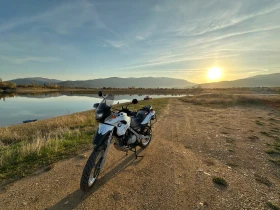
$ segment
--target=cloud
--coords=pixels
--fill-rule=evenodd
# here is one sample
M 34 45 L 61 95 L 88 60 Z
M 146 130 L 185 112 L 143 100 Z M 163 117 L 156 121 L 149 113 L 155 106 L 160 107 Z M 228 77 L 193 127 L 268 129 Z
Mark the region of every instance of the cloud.
M 223 20 L 223 18 L 221 17 L 212 24 L 211 23 L 210 27 L 207 27 L 202 30 L 201 31 L 192 33 L 192 35 L 202 35 L 211 32 L 223 29 L 234 26 L 248 20 L 256 18 L 256 17 L 265 15 L 280 9 L 280 3 L 270 8 L 268 8 L 258 12 L 246 15 L 239 16 L 233 17 L 228 18 L 230 19 Z M 182 36 L 182 31 L 181 29 L 178 33 L 179 35 L 181 34 Z
M 59 58 L 53 57 L 35 57 L 31 56 L 19 57 L 14 57 L 0 56 L 0 59 L 5 60 L 7 60 L 9 62 L 18 64 L 22 64 L 30 62 L 41 62 L 45 63 L 50 62 L 56 62 L 60 60 Z
M 14 30 L 23 26 L 25 27 L 25 30 L 47 28 L 60 34 L 67 34 L 71 31 L 87 23 L 95 23 L 96 26 L 100 28 L 106 28 L 106 26 L 100 19 L 94 4 L 90 3 L 84 0 L 82 1 L 75 1 L 71 3 L 63 4 L 55 8 L 40 14 L 27 17 L 16 18 L 8 21 L 0 26 L 0 33 L 6 33 Z
M 113 47 L 113 48 L 117 48 L 122 49 L 130 50 L 130 48 L 127 43 L 126 43 L 123 41 L 109 40 L 105 40 L 105 44 L 106 43 Z
M 211 54 L 213 55 L 200 56 L 192 57 L 182 56 L 181 58 L 173 59 L 168 59 L 170 60 L 164 59 L 164 61 L 153 62 L 149 63 L 143 63 L 138 65 L 130 66 L 122 68 L 120 69 L 134 69 L 146 67 L 151 66 L 155 66 L 159 65 L 175 63 L 185 61 L 202 60 L 210 59 L 213 58 L 218 59 L 216 58 L 221 58 L 234 57 L 239 55 L 240 54 L 235 54 L 221 55 L 219 56 L 215 55 Z
M 137 35 L 135 38 L 135 39 L 140 41 L 146 39 L 142 36 Z

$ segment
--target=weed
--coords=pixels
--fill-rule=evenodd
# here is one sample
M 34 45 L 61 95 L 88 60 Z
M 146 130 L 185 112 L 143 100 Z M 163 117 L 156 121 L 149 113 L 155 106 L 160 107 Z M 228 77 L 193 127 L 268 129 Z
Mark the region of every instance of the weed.
M 268 154 L 278 154 L 279 156 L 280 152 L 280 151 L 275 151 L 274 149 L 270 149 L 265 152 Z M 277 150 L 278 150 L 278 149 L 277 148 Z
M 215 163 L 213 160 L 209 159 L 207 159 L 203 160 L 204 164 L 205 162 L 207 166 L 211 166 L 216 164 Z
M 273 210 L 280 210 L 280 208 L 274 204 L 270 201 L 266 202 L 266 205 Z
M 233 143 L 235 140 L 229 137 L 225 137 L 227 143 Z
M 264 124 L 264 123 L 258 120 L 257 120 L 254 122 L 258 125 L 263 126 Z
M 259 137 L 254 135 L 253 136 L 249 136 L 248 139 L 251 139 L 249 140 L 253 141 L 259 140 Z
M 228 132 L 222 131 L 221 134 L 230 134 Z
M 255 174 L 255 180 L 263 184 L 265 184 L 265 185 L 270 187 L 271 185 L 272 187 L 272 184 L 267 177 L 266 177 L 259 175 Z
M 227 187 L 228 185 L 228 184 L 225 179 L 224 179 L 220 177 L 213 177 L 212 180 L 213 182 L 219 185 Z
M 239 165 L 235 163 L 226 163 L 227 166 L 232 167 L 238 167 Z
M 274 159 L 270 159 L 268 160 L 275 164 L 279 166 L 280 166 L 280 159 L 276 160 Z

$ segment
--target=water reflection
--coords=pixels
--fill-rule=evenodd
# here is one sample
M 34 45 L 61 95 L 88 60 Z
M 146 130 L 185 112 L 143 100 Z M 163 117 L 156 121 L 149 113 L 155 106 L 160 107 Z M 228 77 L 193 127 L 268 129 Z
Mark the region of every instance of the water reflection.
M 97 94 L 85 94 L 63 93 L 56 92 L 54 93 L 30 93 L 26 94 L 6 93 L 1 93 L 0 96 L 1 100 L 0 101 L 0 127 L 8 125 L 21 123 L 25 120 L 39 119 L 37 120 L 63 115 L 79 112 L 92 109 L 94 103 L 99 103 L 101 99 Z M 133 95 L 129 94 L 125 95 L 120 95 L 115 95 L 114 104 L 128 102 L 135 98 L 139 100 L 143 100 L 146 95 L 138 94 L 140 95 Z M 153 98 L 172 97 L 177 97 L 174 95 L 149 95 Z
M 0 100 L 6 101 L 6 98 L 13 98 L 17 96 L 17 94 L 15 93 L 3 92 L 1 93 L 0 94 Z

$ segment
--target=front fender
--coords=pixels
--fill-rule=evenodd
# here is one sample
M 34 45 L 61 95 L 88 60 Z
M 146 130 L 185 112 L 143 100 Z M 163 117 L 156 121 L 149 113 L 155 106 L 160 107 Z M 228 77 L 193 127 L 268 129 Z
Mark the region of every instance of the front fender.
M 93 139 L 93 144 L 95 149 L 99 149 L 101 147 L 105 145 L 105 143 L 113 129 L 114 129 L 114 126 L 108 125 L 109 124 L 104 124 L 100 123 L 97 131 Z

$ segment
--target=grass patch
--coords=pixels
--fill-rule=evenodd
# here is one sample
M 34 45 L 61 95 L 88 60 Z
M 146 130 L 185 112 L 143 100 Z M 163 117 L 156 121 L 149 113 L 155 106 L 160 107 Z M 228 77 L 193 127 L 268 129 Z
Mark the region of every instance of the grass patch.
M 71 133 L 65 134 L 63 138 L 53 138 L 47 139 L 37 138 L 30 142 L 19 142 L 8 147 L 2 148 L 1 150 L 0 169 L 1 173 L 0 175 L 2 179 L 6 178 L 17 177 L 22 177 L 33 172 L 35 170 L 41 167 L 46 166 L 46 170 L 48 169 L 49 165 L 59 160 L 75 155 L 83 149 L 90 148 L 90 144 L 92 140 L 92 134 L 80 133 L 78 130 Z
M 225 134 L 226 135 L 230 133 L 223 131 L 222 131 L 221 134 Z
M 263 126 L 264 124 L 264 123 L 258 120 L 257 120 L 254 122 L 258 125 Z
M 266 204 L 270 209 L 275 210 L 280 210 L 280 208 L 276 205 L 271 202 L 271 201 L 267 201 L 269 202 L 266 202 Z
M 276 105 L 276 108 L 280 108 L 277 104 L 280 104 L 280 96 L 275 95 L 275 96 L 256 95 L 248 94 L 234 94 L 226 93 L 220 92 L 222 93 L 207 94 L 203 93 L 205 94 L 196 95 L 192 97 L 184 97 L 180 98 L 180 100 L 187 103 L 191 103 L 196 105 L 200 105 L 224 108 L 226 107 L 239 105 L 244 106 L 251 106 L 249 105 L 260 106 L 267 105 L 275 107 Z
M 280 149 L 274 150 L 275 149 L 270 149 L 265 152 L 268 154 L 272 154 L 276 155 L 274 154 L 279 155 L 280 153 L 280 151 L 276 151 Z
M 251 141 L 255 141 L 259 140 L 259 137 L 254 135 L 250 136 L 247 138 L 251 140 Z
M 33 123 L 16 125 L 2 128 L 0 128 L 0 180 L 9 178 L 22 177 L 27 175 L 42 167 L 48 170 L 51 165 L 59 160 L 73 156 L 86 149 L 91 149 L 92 137 L 98 125 L 94 118 L 94 110 L 84 112 L 38 121 Z M 132 105 L 128 108 L 137 110 L 143 106 L 150 104 L 152 105 L 157 114 L 161 113 L 168 103 L 169 99 L 160 98 L 162 99 L 154 99 L 147 101 L 141 101 L 136 105 Z M 122 107 L 119 105 L 115 107 Z
M 229 162 L 231 163 L 226 163 L 227 166 L 234 168 L 238 167 L 239 165 L 233 162 Z
M 228 184 L 225 179 L 224 179 L 220 177 L 213 177 L 212 180 L 214 183 L 222 186 L 227 187 L 228 185 Z
M 0 140 L 4 145 L 8 145 L 16 143 L 21 141 L 25 141 L 32 140 L 38 136 L 42 136 L 45 138 L 51 138 L 57 135 L 63 134 L 65 128 L 72 129 L 78 129 L 83 128 L 88 126 L 93 127 L 97 124 L 94 119 L 94 110 L 87 111 L 68 115 L 67 115 L 49 119 L 41 120 L 36 122 L 25 124 L 21 124 L 5 127 L 0 128 Z
M 273 185 L 272 184 L 267 177 L 266 177 L 259 175 L 255 174 L 255 180 L 269 187 Z
M 212 166 L 216 164 L 215 163 L 214 160 L 210 159 L 206 159 L 202 161 L 208 166 Z
M 270 159 L 268 160 L 275 164 L 279 166 L 280 166 L 280 159 L 276 160 L 274 159 Z
M 225 137 L 226 142 L 231 144 L 235 142 L 235 140 L 234 139 L 229 137 Z

